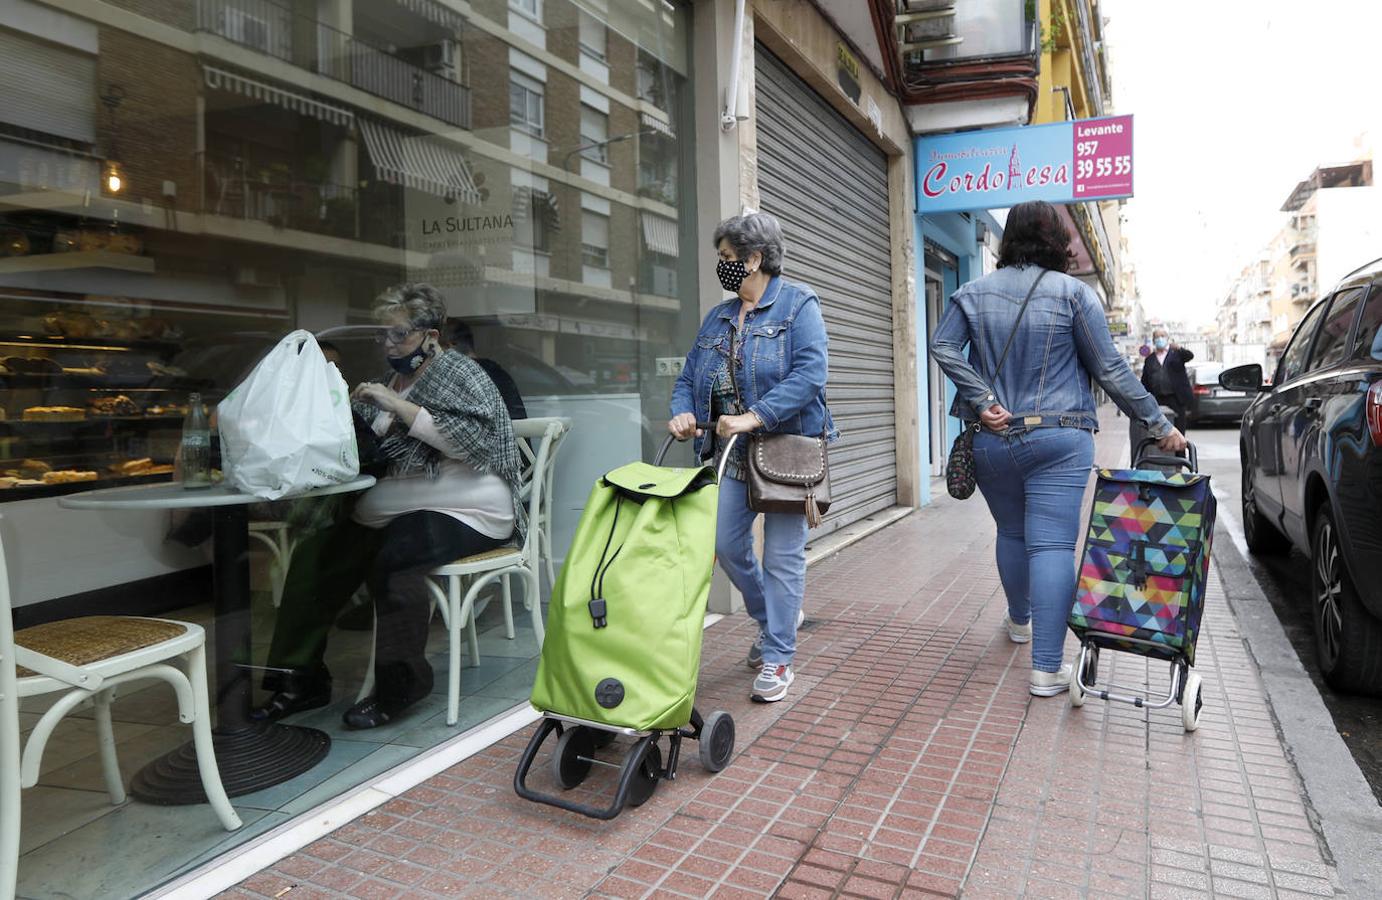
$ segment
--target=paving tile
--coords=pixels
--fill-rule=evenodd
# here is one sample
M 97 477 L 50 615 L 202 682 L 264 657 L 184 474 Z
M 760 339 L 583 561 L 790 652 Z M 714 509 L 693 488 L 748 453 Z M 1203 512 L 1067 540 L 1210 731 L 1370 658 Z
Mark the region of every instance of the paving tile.
M 693 765 L 645 806 L 602 824 L 523 804 L 507 786 L 526 735 L 506 739 L 239 886 L 263 897 L 291 882 L 361 896 L 454 896 L 745 897 L 886 897 L 1169 898 L 1331 896 L 1334 877 L 1307 816 L 1299 781 L 1279 742 L 1254 664 L 1245 652 L 1214 572 L 1196 661 L 1214 701 L 1199 733 L 1185 735 L 1175 714 L 1092 700 L 1077 711 L 1062 698 L 1035 701 L 1025 691 L 1029 655 L 1002 637 L 1004 599 L 992 566 L 993 528 L 984 507 L 940 498 L 936 507 L 908 518 L 809 569 L 797 688 L 786 703 L 753 707 L 743 700 L 741 653 L 755 626 L 744 616 L 726 617 L 706 632 L 699 701 L 732 710 L 740 729 L 740 754 L 726 771 L 711 776 Z M 1165 688 L 1165 670 L 1141 657 L 1106 652 L 1099 662 L 1109 678 L 1151 691 Z M 518 691 L 528 671 L 498 672 L 487 694 Z M 1099 456 L 1113 463 L 1124 449 L 1120 434 L 1098 436 Z M 456 827 L 458 821 L 487 823 L 481 830 Z

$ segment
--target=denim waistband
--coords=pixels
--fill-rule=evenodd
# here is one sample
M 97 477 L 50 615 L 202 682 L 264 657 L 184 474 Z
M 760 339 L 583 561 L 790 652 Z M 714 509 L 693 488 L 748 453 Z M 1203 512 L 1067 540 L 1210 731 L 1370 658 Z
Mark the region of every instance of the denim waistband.
M 1092 431 L 1097 430 L 1097 420 L 1094 416 L 1084 413 L 1048 413 L 1042 414 L 1013 415 L 1004 434 L 1009 435 L 1021 434 L 1035 429 L 1059 427 L 1066 428 L 1075 428 Z

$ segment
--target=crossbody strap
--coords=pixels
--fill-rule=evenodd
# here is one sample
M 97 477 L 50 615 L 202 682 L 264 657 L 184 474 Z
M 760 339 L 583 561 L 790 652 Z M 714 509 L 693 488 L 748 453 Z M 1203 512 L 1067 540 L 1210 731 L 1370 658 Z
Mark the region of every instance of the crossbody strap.
M 728 370 L 732 389 L 737 404 L 744 413 L 750 411 L 745 406 L 737 384 L 737 379 L 735 373 L 738 351 L 738 330 L 735 324 L 731 322 L 731 337 Z M 828 428 L 826 423 L 823 419 L 822 427 L 821 440 L 825 441 L 828 436 Z M 828 394 L 824 388 L 822 392 L 824 403 L 828 412 Z
M 1030 301 L 1037 287 L 1049 270 L 1042 269 L 1024 299 L 1012 331 L 1007 340 L 993 374 L 990 379 L 996 397 L 998 393 L 997 381 L 1015 338 Z

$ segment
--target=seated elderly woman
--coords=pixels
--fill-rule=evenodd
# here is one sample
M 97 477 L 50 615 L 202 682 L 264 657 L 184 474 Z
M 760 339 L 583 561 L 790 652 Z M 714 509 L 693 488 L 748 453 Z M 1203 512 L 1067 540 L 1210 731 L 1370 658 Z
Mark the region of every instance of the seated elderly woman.
M 437 566 L 523 538 L 528 524 L 519 495 L 520 460 L 509 415 L 494 383 L 476 363 L 460 352 L 440 348 L 440 335 L 448 314 L 438 290 L 426 284 L 403 284 L 387 290 L 376 303 L 375 317 L 385 328 L 380 339 L 392 373 L 376 382 L 364 382 L 352 391 L 354 413 L 377 435 L 377 453 L 387 465 L 387 475 L 361 496 L 349 518 L 307 539 L 295 552 L 286 580 L 263 686 L 275 694 L 254 713 L 258 720 L 275 720 L 292 713 L 327 705 L 331 699 L 331 676 L 323 660 L 331 624 L 363 582 L 369 586 L 376 612 L 376 693 L 346 710 L 343 722 L 352 729 L 384 725 L 430 692 L 434 677 L 426 656 L 430 606 L 426 577 Z

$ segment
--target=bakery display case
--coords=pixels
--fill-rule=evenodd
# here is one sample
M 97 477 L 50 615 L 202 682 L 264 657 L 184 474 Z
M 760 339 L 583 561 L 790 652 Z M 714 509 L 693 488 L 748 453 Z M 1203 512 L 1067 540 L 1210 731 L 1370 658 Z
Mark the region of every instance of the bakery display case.
M 0 503 L 64 494 L 99 487 L 171 480 L 189 395 L 197 391 L 208 405 L 215 405 L 237 373 L 216 364 L 216 354 L 197 350 L 227 331 L 225 316 L 199 312 L 171 304 L 116 298 L 42 295 L 0 288 L 0 470 Z M 270 335 L 257 331 L 249 343 L 250 353 L 267 346 Z M 197 360 L 212 360 L 209 366 L 194 365 Z

